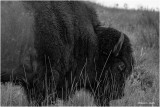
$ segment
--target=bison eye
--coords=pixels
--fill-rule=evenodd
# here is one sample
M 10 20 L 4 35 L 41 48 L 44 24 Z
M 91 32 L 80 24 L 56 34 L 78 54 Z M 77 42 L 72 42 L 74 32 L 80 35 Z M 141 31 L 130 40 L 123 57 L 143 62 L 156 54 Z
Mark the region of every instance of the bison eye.
M 123 71 L 125 69 L 125 65 L 122 61 L 118 66 L 118 70 Z

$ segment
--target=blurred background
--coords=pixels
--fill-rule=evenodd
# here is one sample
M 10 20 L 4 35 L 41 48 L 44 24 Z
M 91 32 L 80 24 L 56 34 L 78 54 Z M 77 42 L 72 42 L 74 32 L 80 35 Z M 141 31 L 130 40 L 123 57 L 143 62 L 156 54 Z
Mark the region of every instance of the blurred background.
M 88 0 L 99 4 L 100 4 L 104 6 L 111 7 L 123 8 L 134 9 L 138 9 L 143 7 L 144 8 L 150 9 L 159 10 L 160 5 L 160 1 L 158 0 Z

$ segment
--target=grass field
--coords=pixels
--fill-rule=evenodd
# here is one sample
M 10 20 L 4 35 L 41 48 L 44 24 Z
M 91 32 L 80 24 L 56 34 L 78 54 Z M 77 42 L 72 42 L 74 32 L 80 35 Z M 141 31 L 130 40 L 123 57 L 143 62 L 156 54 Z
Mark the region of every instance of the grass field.
M 153 105 L 155 106 L 159 106 L 159 29 L 159 23 L 160 25 L 159 18 L 159 13 L 154 11 L 148 10 L 130 10 L 111 8 L 102 7 L 102 6 L 95 4 L 90 4 L 94 6 L 97 11 L 100 20 L 104 26 L 108 27 L 112 27 L 117 29 L 127 34 L 131 41 L 133 48 L 135 60 L 135 66 L 133 72 L 133 74 L 127 79 L 126 84 L 124 92 L 125 92 L 125 96 L 121 99 L 112 101 L 110 103 L 111 106 L 149 106 Z M 19 86 L 15 86 L 10 83 L 8 83 L 4 85 L 1 85 L 1 105 L 4 106 L 10 105 L 15 106 L 27 106 L 28 102 L 22 88 Z M 70 106 L 79 106 L 83 105 L 87 106 L 95 106 L 94 100 L 90 93 L 87 92 L 83 90 L 81 90 L 74 95 L 67 101 L 57 100 L 56 105 L 59 106 L 65 105 Z

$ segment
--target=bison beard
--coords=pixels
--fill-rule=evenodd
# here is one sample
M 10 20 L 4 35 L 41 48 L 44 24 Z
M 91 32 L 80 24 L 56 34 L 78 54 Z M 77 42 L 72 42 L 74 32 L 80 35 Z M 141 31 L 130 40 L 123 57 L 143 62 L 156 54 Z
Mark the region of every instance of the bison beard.
M 108 105 L 110 100 L 116 99 L 121 97 L 122 95 L 124 84 L 123 86 L 125 80 L 131 72 L 132 64 L 132 53 L 131 46 L 128 39 L 126 35 L 121 36 L 121 32 L 111 28 L 100 27 L 99 24 L 96 13 L 93 9 L 84 3 L 80 2 L 64 2 L 66 1 L 61 2 L 55 1 L 57 2 L 23 2 L 23 5 L 21 3 L 21 2 L 17 5 L 25 6 L 21 12 L 26 14 L 26 17 L 24 19 L 24 23 L 28 18 L 32 21 L 26 26 L 31 29 L 27 32 L 32 32 L 25 35 L 24 38 L 20 39 L 21 44 L 15 49 L 21 51 L 18 55 L 18 60 L 16 63 L 17 66 L 12 67 L 13 71 L 12 76 L 13 82 L 22 84 L 26 92 L 29 101 L 36 100 L 37 105 L 41 105 L 41 102 L 50 94 L 56 91 L 57 97 L 65 99 L 74 91 L 84 87 L 92 92 L 99 101 L 100 105 Z M 6 70 L 5 62 L 2 66 L 2 70 L 1 81 L 4 82 L 10 81 L 11 73 Z M 1 52 L 3 57 L 5 53 L 13 54 L 5 49 L 3 44 L 7 44 L 7 42 L 2 43 L 2 48 L 5 50 Z M 20 22 L 15 19 L 17 23 L 23 27 Z M 2 33 L 2 42 L 5 34 Z M 7 61 L 4 59 L 2 63 Z M 20 35 L 16 35 L 15 34 L 16 38 Z M 111 87 L 113 86 L 118 88 Z

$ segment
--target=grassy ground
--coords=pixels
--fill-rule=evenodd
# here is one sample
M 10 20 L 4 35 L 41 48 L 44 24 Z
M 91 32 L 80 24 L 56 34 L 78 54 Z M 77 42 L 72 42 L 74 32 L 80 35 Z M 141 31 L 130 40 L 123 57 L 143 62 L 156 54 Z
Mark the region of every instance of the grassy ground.
M 109 102 L 112 107 L 117 105 L 124 106 L 149 106 L 153 105 L 158 106 L 159 104 L 159 49 L 159 13 L 154 11 L 146 10 L 127 10 L 112 8 L 106 8 L 98 5 L 92 4 L 96 9 L 100 20 L 106 27 L 113 27 L 127 34 L 129 37 L 131 41 L 133 47 L 135 60 L 135 64 L 136 64 L 134 68 L 133 73 L 128 79 L 126 82 L 125 91 L 125 96 L 121 99 Z M 6 105 L 16 105 L 14 106 L 23 105 L 28 105 L 25 94 L 24 95 L 23 89 L 19 86 L 14 86 L 13 84 L 9 83 L 8 84 L 2 85 L 1 88 L 1 105 L 5 106 Z M 83 90 L 81 90 L 74 95 L 67 101 L 64 102 L 58 99 L 56 104 L 57 106 L 68 105 L 66 106 L 75 105 L 86 105 L 84 106 L 91 105 L 95 105 L 93 97 L 87 92 Z

